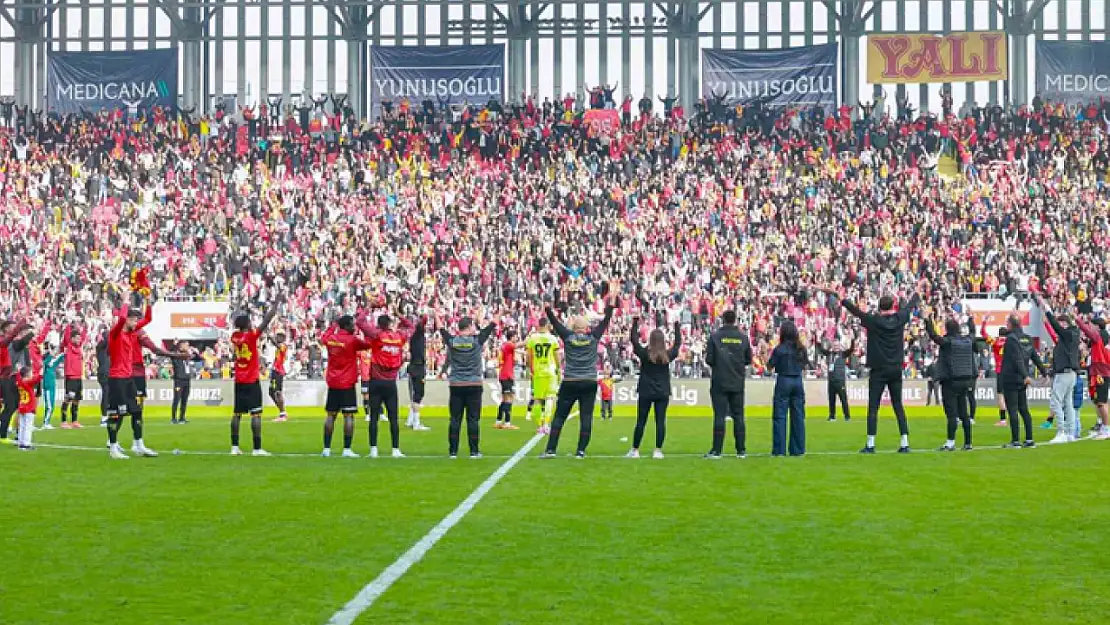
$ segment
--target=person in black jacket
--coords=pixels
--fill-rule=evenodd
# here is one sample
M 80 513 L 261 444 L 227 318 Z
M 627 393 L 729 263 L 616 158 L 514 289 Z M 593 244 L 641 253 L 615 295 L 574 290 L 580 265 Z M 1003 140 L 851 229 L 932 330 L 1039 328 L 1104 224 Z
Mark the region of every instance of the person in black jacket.
M 746 458 L 746 431 L 744 415 L 746 369 L 752 361 L 752 351 L 749 339 L 736 325 L 737 317 L 735 310 L 727 310 L 722 315 L 723 325 L 710 336 L 707 346 L 705 361 L 711 369 L 710 395 L 714 413 L 712 449 L 704 456 L 708 459 L 720 459 L 726 427 L 726 418 L 730 416 L 733 420 L 736 453 L 739 458 Z
M 108 385 L 110 366 L 110 357 L 108 351 L 108 332 L 104 331 L 96 345 L 96 352 L 97 368 L 96 373 L 98 384 L 101 390 L 100 410 L 101 414 L 100 426 L 107 426 L 109 401 Z
M 845 422 L 849 422 L 851 418 L 846 386 L 847 370 L 847 357 L 855 351 L 855 337 L 848 347 L 844 349 L 842 340 L 838 340 L 829 345 L 818 345 L 818 351 L 827 359 L 828 371 L 827 382 L 829 413 L 828 422 L 836 421 L 836 403 L 839 398 L 844 415 Z
M 939 386 L 936 372 L 937 366 L 931 357 L 927 357 L 925 361 L 925 367 L 923 372 L 927 382 L 927 391 L 926 406 L 930 406 L 934 403 L 941 404 Z M 926 323 L 927 330 L 930 324 Z
M 1010 315 L 1007 319 L 1007 330 L 1005 348 L 1002 355 L 1002 364 L 999 376 L 999 384 L 1003 391 L 1008 412 L 1011 432 L 1011 442 L 1003 446 L 1009 448 L 1034 447 L 1032 419 L 1028 408 L 1026 388 L 1032 384 L 1029 366 L 1030 359 L 1041 375 L 1045 375 L 1045 368 L 1036 351 L 1032 339 L 1023 332 L 1018 315 Z M 1018 418 L 1019 414 L 1024 426 L 1026 435 L 1024 445 L 1019 439 L 1020 432 Z
M 23 363 L 21 359 L 31 339 L 31 326 L 24 322 L 17 322 L 6 320 L 0 323 L 0 350 L 4 350 L 5 357 L 0 365 L 0 399 L 3 405 L 0 411 L 0 443 L 15 443 L 8 438 L 9 428 L 19 403 L 19 392 L 15 378 L 15 374 Z
M 805 455 L 805 396 L 802 375 L 803 371 L 809 364 L 804 343 L 800 340 L 796 326 L 792 321 L 786 321 L 780 328 L 780 342 L 773 350 L 768 362 L 768 369 L 777 373 L 774 391 L 772 426 L 772 456 L 784 456 L 787 452 L 787 414 L 789 411 L 789 455 L 794 456 Z
M 179 353 L 190 354 L 190 359 L 176 359 L 171 360 L 172 367 L 173 397 L 171 408 L 171 424 L 187 424 L 186 415 L 191 388 L 191 382 L 194 376 L 194 366 L 191 359 L 195 357 L 187 341 L 179 341 L 177 345 Z
M 972 335 L 963 337 L 960 324 L 952 318 L 945 322 L 946 336 L 939 336 L 935 330 L 936 320 L 930 320 L 925 323 L 926 332 L 932 341 L 939 346 L 939 355 L 934 367 L 934 376 L 941 386 L 944 412 L 947 419 L 947 435 L 945 444 L 939 451 L 954 451 L 957 423 L 962 425 L 964 436 L 964 450 L 972 450 L 972 431 L 970 419 L 969 399 L 975 375 L 974 363 L 975 363 Z
M 632 324 L 630 340 L 635 354 L 640 362 L 640 374 L 637 386 L 637 420 L 634 432 L 632 448 L 626 456 L 630 458 L 639 458 L 639 449 L 649 414 L 654 407 L 656 430 L 656 444 L 652 457 L 659 460 L 664 457 L 662 449 L 666 432 L 666 415 L 671 393 L 670 364 L 677 358 L 681 343 L 681 327 L 679 323 L 674 323 L 674 342 L 668 351 L 666 344 L 666 339 L 662 330 L 657 328 L 650 332 L 646 349 L 640 342 L 640 317 L 635 317 Z
M 878 314 L 864 312 L 851 301 L 846 300 L 841 303 L 848 311 L 860 319 L 868 333 L 867 348 L 867 365 L 870 369 L 867 426 L 867 443 L 860 453 L 873 454 L 878 423 L 878 411 L 884 391 L 889 390 L 890 399 L 898 424 L 901 437 L 899 453 L 909 453 L 909 430 L 904 408 L 902 394 L 905 353 L 905 328 L 920 301 L 919 295 L 915 294 L 909 301 L 903 301 L 896 311 L 894 298 L 888 295 L 880 297 Z M 835 290 L 825 290 L 831 295 L 836 296 Z

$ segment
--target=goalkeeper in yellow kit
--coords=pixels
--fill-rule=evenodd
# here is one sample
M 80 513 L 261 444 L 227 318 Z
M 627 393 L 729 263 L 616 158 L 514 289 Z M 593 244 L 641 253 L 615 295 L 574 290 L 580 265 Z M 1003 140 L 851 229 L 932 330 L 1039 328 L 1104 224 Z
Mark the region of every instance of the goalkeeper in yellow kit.
M 541 411 L 538 421 L 538 432 L 542 434 L 548 433 L 559 381 L 558 377 L 561 370 L 561 346 L 558 338 L 551 333 L 550 323 L 545 317 L 539 321 L 538 329 L 528 337 L 525 347 L 526 361 L 532 380 L 532 396 L 528 406 L 530 414 L 533 406 L 538 403 Z

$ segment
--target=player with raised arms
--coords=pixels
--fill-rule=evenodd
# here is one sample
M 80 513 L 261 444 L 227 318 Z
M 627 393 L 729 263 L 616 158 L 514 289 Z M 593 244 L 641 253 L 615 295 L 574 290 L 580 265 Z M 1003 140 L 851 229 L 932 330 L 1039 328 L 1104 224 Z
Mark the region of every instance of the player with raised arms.
M 272 303 L 258 328 L 253 328 L 249 312 L 244 311 L 235 317 L 234 322 L 235 331 L 230 338 L 234 355 L 234 399 L 233 414 L 230 426 L 231 448 L 231 455 L 236 456 L 243 455 L 239 446 L 241 417 L 248 413 L 251 418 L 252 442 L 252 456 L 270 456 L 262 447 L 262 419 L 263 399 L 260 381 L 260 366 L 259 341 L 271 324 L 279 309 L 281 300 Z

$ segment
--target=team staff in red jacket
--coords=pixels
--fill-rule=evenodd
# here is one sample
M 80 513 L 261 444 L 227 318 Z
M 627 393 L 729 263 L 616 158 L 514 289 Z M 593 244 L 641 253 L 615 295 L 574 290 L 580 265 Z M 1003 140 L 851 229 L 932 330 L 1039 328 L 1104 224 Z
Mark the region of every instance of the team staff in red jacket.
M 358 354 L 371 348 L 371 343 L 356 334 L 356 325 L 354 317 L 350 315 L 344 315 L 336 320 L 319 338 L 328 353 L 328 361 L 325 376 L 327 387 L 326 412 L 323 457 L 330 456 L 335 419 L 339 413 L 343 413 L 344 421 L 344 446 L 343 457 L 359 457 L 351 450 L 354 428 L 354 418 L 358 410 L 358 404 L 355 386 L 358 380 Z
M 67 427 L 67 409 L 71 417 L 71 428 L 80 428 L 79 420 L 79 405 L 82 399 L 84 370 L 83 348 L 88 338 L 88 328 L 84 324 L 74 323 L 67 326 L 64 331 L 60 347 L 64 356 L 64 386 L 65 398 L 61 412 L 61 420 L 63 428 Z
M 393 320 L 388 314 L 380 314 L 375 325 L 371 325 L 365 317 L 360 315 L 355 323 L 370 344 L 371 360 L 369 379 L 368 400 L 370 458 L 378 457 L 377 449 L 379 417 L 384 403 L 389 422 L 392 447 L 392 456 L 396 458 L 404 457 L 399 447 L 399 403 L 397 385 L 398 373 L 404 361 L 404 349 L 414 330 L 414 324 L 407 318 L 401 316 L 398 326 L 394 329 Z

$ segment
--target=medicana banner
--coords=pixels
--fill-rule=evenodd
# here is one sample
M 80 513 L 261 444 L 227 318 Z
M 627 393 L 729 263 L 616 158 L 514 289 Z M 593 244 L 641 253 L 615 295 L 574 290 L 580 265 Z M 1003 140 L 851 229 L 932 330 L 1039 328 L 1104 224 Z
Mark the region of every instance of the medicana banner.
M 503 44 L 488 45 L 446 46 L 375 46 L 371 47 L 370 80 L 372 115 L 378 116 L 382 102 L 398 102 L 406 98 L 416 107 L 426 99 L 441 105 L 465 102 L 483 105 L 491 100 L 504 102 L 505 48 Z
M 827 111 L 837 107 L 837 43 L 797 47 L 772 50 L 740 50 L 702 49 L 702 96 L 708 98 L 726 95 L 726 102 L 748 104 L 761 101 L 768 106 L 823 106 Z
M 47 108 L 61 114 L 79 113 L 82 109 L 89 111 L 126 108 L 132 110 L 154 106 L 177 107 L 178 51 L 173 49 L 100 52 L 52 52 L 49 56 L 47 90 Z
M 682 414 L 682 408 L 692 406 L 710 407 L 709 383 L 706 379 L 688 380 L 675 379 L 672 384 L 671 407 L 675 414 Z M 230 412 L 234 396 L 233 383 L 228 381 L 194 381 L 191 386 L 190 405 L 225 406 Z M 327 391 L 326 385 L 320 381 L 285 381 L 284 393 L 287 406 L 324 408 Z M 827 388 L 825 380 L 806 380 L 805 385 L 809 417 L 827 417 Z M 745 399 L 748 406 L 767 407 L 772 404 L 774 381 L 753 379 L 747 382 Z M 146 405 L 171 405 L 173 388 L 171 381 L 153 380 L 148 383 Z M 924 381 L 906 381 L 903 386 L 903 403 L 908 406 L 925 406 L 928 386 Z M 446 406 L 450 397 L 447 382 L 436 380 L 426 382 L 425 406 Z M 614 404 L 620 406 L 635 406 L 637 401 L 636 382 L 630 380 L 617 383 L 614 392 Z M 868 404 L 868 380 L 852 380 L 846 385 L 850 404 L 862 408 Z M 980 380 L 976 388 L 976 397 L 980 407 L 997 405 L 995 379 Z M 1039 381 L 1028 389 L 1027 396 L 1031 406 L 1048 406 L 1050 393 L 1050 381 Z M 484 404 L 492 406 L 501 402 L 501 387 L 498 381 L 486 380 Z M 102 389 L 93 381 L 84 381 L 83 401 L 98 403 Z M 516 382 L 516 401 L 525 404 L 531 396 L 528 380 Z M 408 406 L 409 391 L 407 380 L 398 381 L 400 405 Z M 57 389 L 57 401 L 62 402 L 62 388 Z M 889 396 L 884 396 L 883 405 L 889 406 Z M 270 399 L 265 397 L 266 407 L 272 406 Z M 942 414 L 938 406 L 937 416 Z
M 1036 44 L 1036 91 L 1046 100 L 1074 103 L 1088 103 L 1110 95 L 1110 41 L 1050 41 L 1038 40 Z

